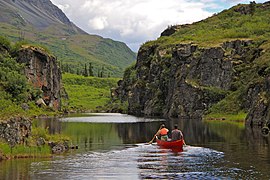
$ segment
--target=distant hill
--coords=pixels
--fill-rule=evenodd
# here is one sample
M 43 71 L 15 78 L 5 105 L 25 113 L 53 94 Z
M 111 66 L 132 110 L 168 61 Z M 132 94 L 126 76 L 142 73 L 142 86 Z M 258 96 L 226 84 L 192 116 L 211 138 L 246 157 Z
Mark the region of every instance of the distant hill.
M 48 0 L 0 0 L 0 35 L 8 37 L 13 41 L 25 40 L 35 44 L 40 44 L 48 48 L 61 62 L 62 67 L 67 71 L 74 73 L 82 70 L 91 63 L 93 67 L 94 74 L 97 75 L 98 72 L 102 70 L 104 75 L 108 75 L 118 77 L 122 75 L 124 68 L 136 60 L 136 54 L 129 49 L 126 44 L 120 42 L 94 35 L 90 35 L 83 31 L 70 21 L 62 11 Z

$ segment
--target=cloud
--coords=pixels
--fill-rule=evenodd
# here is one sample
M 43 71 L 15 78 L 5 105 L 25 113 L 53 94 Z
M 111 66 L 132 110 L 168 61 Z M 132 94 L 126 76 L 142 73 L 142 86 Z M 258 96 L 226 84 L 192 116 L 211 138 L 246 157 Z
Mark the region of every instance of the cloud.
M 107 21 L 107 17 L 96 17 L 94 18 L 89 20 L 89 24 L 88 22 L 89 27 L 95 30 L 102 30 L 106 28 L 109 24 Z
M 134 50 L 138 50 L 139 45 L 149 40 L 153 40 L 159 37 L 160 33 L 170 25 L 190 23 L 209 17 L 213 13 L 209 9 L 214 9 L 224 5 L 224 3 L 233 2 L 231 3 L 240 2 L 240 0 L 176 0 L 112 0 L 64 0 L 52 0 L 53 3 L 63 10 L 72 22 L 90 34 L 97 34 L 106 37 L 125 42 Z M 222 5 L 218 2 L 224 1 Z

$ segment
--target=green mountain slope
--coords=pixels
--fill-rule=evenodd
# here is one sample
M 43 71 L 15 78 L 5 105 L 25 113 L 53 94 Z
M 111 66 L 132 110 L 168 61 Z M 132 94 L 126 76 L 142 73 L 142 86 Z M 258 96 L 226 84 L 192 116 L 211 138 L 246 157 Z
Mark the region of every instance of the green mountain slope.
M 12 0 L 0 0 L 0 35 L 10 38 L 13 41 L 26 40 L 32 43 L 40 44 L 49 49 L 52 53 L 56 55 L 61 62 L 63 67 L 69 72 L 74 73 L 83 71 L 85 65 L 91 63 L 93 67 L 94 75 L 103 69 L 105 75 L 108 75 L 118 77 L 122 75 L 123 69 L 136 60 L 136 54 L 129 49 L 126 44 L 97 36 L 95 35 L 90 35 L 83 31 L 72 23 L 69 20 L 62 11 L 55 6 L 48 0 L 43 1 L 39 0 L 35 1 L 31 0 L 16 1 Z

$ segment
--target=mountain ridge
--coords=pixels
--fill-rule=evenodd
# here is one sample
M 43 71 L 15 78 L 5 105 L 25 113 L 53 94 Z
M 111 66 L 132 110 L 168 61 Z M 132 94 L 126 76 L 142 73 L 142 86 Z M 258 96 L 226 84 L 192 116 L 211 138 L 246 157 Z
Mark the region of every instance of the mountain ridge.
M 91 35 L 82 30 L 71 22 L 62 11 L 49 0 L 24 0 L 20 1 L 14 0 L 0 0 L 0 35 L 10 38 L 13 41 L 27 40 L 31 43 L 37 44 L 37 43 L 48 48 L 57 57 L 70 73 L 82 72 L 86 64 L 92 63 L 94 73 L 97 75 L 99 71 L 104 71 L 114 77 L 120 77 L 127 66 L 136 60 L 136 55 L 126 44 L 96 35 Z

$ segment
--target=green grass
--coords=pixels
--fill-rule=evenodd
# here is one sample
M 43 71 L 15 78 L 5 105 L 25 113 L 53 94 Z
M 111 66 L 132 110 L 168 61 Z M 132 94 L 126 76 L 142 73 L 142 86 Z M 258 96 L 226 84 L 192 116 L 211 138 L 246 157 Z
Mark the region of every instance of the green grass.
M 50 108 L 46 107 L 42 107 L 40 108 L 35 105 L 34 102 L 29 102 L 25 104 L 28 104 L 29 108 L 28 110 L 23 110 L 20 104 L 15 103 L 10 99 L 6 99 L 0 98 L 0 121 L 9 119 L 11 117 L 32 117 L 39 116 L 43 115 L 52 116 L 59 114 L 61 112 L 58 112 Z M 1 90 L 0 93 L 1 95 Z
M 257 5 L 256 9 L 253 15 L 249 14 L 245 15 L 235 11 L 235 10 L 241 6 L 249 6 L 247 5 L 239 5 L 228 10 L 224 10 L 224 11 L 205 20 L 195 23 L 179 28 L 177 32 L 170 36 L 166 37 L 161 37 L 154 41 L 150 41 L 144 44 L 147 46 L 157 44 L 161 47 L 165 47 L 169 45 L 187 42 L 191 42 L 201 45 L 199 46 L 210 47 L 218 45 L 223 42 L 238 39 L 251 39 L 258 40 L 268 38 L 270 37 L 270 22 L 269 20 L 270 8 L 260 8 L 260 5 Z
M 68 106 L 64 107 L 70 110 L 81 111 L 96 111 L 111 101 L 111 93 L 110 89 L 117 86 L 117 82 L 121 79 L 117 78 L 105 78 L 89 77 L 85 77 L 77 75 L 69 74 L 65 73 L 67 74 L 63 74 L 63 79 L 64 87 L 68 94 L 69 95 Z
M 69 142 L 70 138 L 65 135 L 61 134 L 55 134 L 53 135 L 49 134 L 48 129 L 40 128 L 41 127 L 36 127 L 35 123 L 33 123 L 31 134 L 31 136 L 27 138 L 25 144 L 18 144 L 13 147 L 11 147 L 8 143 L 3 141 L 2 139 L 0 142 L 0 150 L 3 154 L 9 158 L 23 158 L 28 157 L 26 158 L 33 157 L 49 157 L 53 154 L 51 154 L 51 149 L 48 144 L 48 142 L 53 142 L 60 143 L 65 141 Z M 45 145 L 39 146 L 35 145 L 38 138 L 44 138 L 45 142 L 46 142 Z
M 42 147 L 33 146 L 19 145 L 14 146 L 16 147 L 11 148 L 8 144 L 4 142 L 0 142 L 0 150 L 3 154 L 9 158 L 13 158 L 30 157 L 47 157 L 51 156 L 51 150 L 49 146 L 47 145 L 42 146 Z
M 223 113 L 225 114 L 219 113 L 214 113 L 208 114 L 203 117 L 203 119 L 208 120 L 224 120 L 234 122 L 244 122 L 247 115 L 247 113 L 243 112 L 239 112 L 234 114 L 226 113 L 228 114 Z

